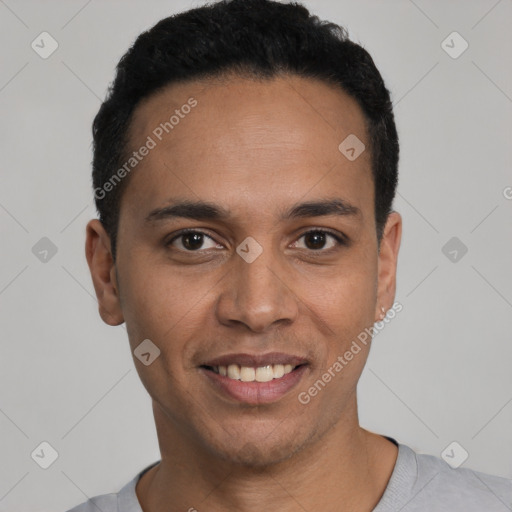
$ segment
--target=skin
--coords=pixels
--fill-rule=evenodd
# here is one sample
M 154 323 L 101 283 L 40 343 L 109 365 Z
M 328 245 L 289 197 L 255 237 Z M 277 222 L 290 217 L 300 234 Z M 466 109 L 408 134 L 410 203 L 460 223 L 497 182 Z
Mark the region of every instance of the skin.
M 337 147 L 351 133 L 369 146 L 362 112 L 355 101 L 337 88 L 320 81 L 284 75 L 270 81 L 258 81 L 237 77 L 172 85 L 142 101 L 137 108 L 130 127 L 131 146 L 138 149 L 154 129 L 192 96 L 199 103 L 144 159 L 131 174 L 121 201 L 116 263 L 112 260 L 110 240 L 98 219 L 89 221 L 86 231 L 86 253 L 103 321 L 112 326 L 125 322 L 132 351 L 147 337 L 160 348 L 161 354 L 149 367 L 133 357 L 140 379 L 151 397 L 162 461 L 140 479 L 135 490 L 144 512 L 196 510 L 283 511 L 328 510 L 370 511 L 376 506 L 386 487 L 396 462 L 397 448 L 385 438 L 359 427 L 356 387 L 368 355 L 370 343 L 305 406 L 299 402 L 296 395 L 312 386 L 363 331 L 381 318 L 381 306 L 387 311 L 394 302 L 402 219 L 396 211 L 389 215 L 379 251 L 376 234 L 373 184 L 369 149 L 350 162 Z M 305 356 L 310 361 L 300 383 L 276 403 L 252 405 L 238 403 L 216 390 L 198 367 L 201 361 L 229 353 L 263 353 L 273 351 Z M 232 212 L 228 220 L 171 219 L 148 223 L 145 216 L 175 198 L 216 202 Z M 340 197 L 360 209 L 360 216 L 325 216 L 280 221 L 279 212 L 301 201 Z M 183 228 L 195 228 L 207 234 L 199 251 L 187 250 L 183 237 L 166 246 L 172 234 Z M 315 241 L 302 234 L 315 227 L 345 234 L 350 243 L 328 252 L 337 242 L 329 236 L 313 250 Z M 236 247 L 250 235 L 264 248 L 262 254 L 250 265 L 237 254 Z

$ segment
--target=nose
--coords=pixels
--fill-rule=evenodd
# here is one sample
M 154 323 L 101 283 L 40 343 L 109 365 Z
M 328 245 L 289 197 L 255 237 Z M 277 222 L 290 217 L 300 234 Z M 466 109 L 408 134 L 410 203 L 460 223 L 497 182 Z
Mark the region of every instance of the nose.
M 268 330 L 275 324 L 290 324 L 297 318 L 299 310 L 298 298 L 290 280 L 290 273 L 285 264 L 280 264 L 275 254 L 270 250 L 265 250 L 250 264 L 237 254 L 228 275 L 221 281 L 222 287 L 217 303 L 216 312 L 219 322 L 224 325 L 243 324 L 253 332 L 264 332 Z

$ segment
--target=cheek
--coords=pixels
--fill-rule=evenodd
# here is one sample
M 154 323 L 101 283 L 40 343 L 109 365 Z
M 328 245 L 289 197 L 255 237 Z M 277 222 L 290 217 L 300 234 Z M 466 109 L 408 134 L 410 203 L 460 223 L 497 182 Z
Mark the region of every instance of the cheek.
M 317 324 L 329 341 L 326 345 L 327 350 L 322 359 L 322 369 L 320 373 L 331 367 L 338 358 L 342 358 L 343 370 L 336 372 L 338 383 L 343 380 L 355 382 L 361 373 L 367 358 L 371 340 L 370 332 L 374 322 L 374 317 L 376 294 L 376 261 L 370 256 L 365 257 L 360 255 L 355 257 L 351 263 L 339 268 L 338 274 L 328 281 L 326 285 L 316 290 L 312 285 L 307 289 L 303 289 L 303 297 Z
M 321 356 L 321 366 L 314 369 L 314 374 L 310 388 L 306 391 L 322 395 L 317 405 L 327 402 L 334 417 L 343 410 L 350 396 L 355 392 L 358 382 L 367 360 L 370 349 L 374 307 L 371 299 L 374 294 L 374 286 L 371 279 L 362 279 L 355 272 L 351 276 L 333 282 L 323 300 L 318 299 L 315 306 L 320 322 L 327 327 L 326 344 L 326 350 Z
M 204 323 L 204 312 L 210 310 L 206 305 L 211 298 L 207 292 L 215 288 L 214 283 L 209 282 L 207 276 L 200 277 L 187 274 L 165 264 L 152 262 L 148 253 L 139 258 L 135 252 L 125 263 L 121 287 L 123 312 L 132 350 L 145 339 L 150 339 L 159 347 L 164 360 L 169 360 L 170 368 L 178 366 L 184 358 L 184 352 L 189 340 L 198 339 L 197 332 Z
M 131 259 L 129 268 L 136 268 L 137 272 L 127 270 L 121 283 L 121 292 L 123 296 L 123 311 L 134 362 L 141 381 L 149 394 L 159 402 L 172 405 L 171 410 L 184 410 L 184 401 L 188 395 L 186 385 L 187 375 L 191 370 L 189 362 L 195 340 L 201 339 L 200 327 L 204 322 L 198 317 L 204 309 L 205 291 L 210 288 L 201 286 L 193 280 L 188 280 L 175 271 L 171 272 L 169 268 Z M 141 363 L 133 352 L 146 338 L 152 341 L 160 351 L 159 355 L 148 365 Z
M 352 257 L 343 264 L 338 266 L 336 273 L 320 290 L 310 290 L 307 295 L 313 300 L 318 310 L 322 311 L 322 316 L 330 325 L 335 326 L 335 331 L 345 331 L 349 334 L 355 334 L 354 329 L 360 329 L 373 324 L 376 295 L 377 290 L 376 283 L 376 258 L 355 253 Z

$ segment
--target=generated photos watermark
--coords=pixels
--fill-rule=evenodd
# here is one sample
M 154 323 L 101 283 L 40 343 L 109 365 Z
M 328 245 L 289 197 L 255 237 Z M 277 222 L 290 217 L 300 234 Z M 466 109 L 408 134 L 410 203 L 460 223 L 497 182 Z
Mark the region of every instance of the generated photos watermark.
M 358 334 L 357 339 L 353 340 L 349 349 L 345 351 L 343 355 L 338 356 L 336 360 L 308 390 L 300 392 L 297 397 L 299 402 L 304 405 L 308 404 L 318 393 L 322 391 L 327 384 L 343 370 L 356 355 L 360 353 L 362 349 L 361 344 L 365 346 L 371 341 L 373 337 L 383 330 L 385 326 L 391 322 L 404 307 L 400 302 L 396 301 L 386 314 L 382 320 L 375 323 L 372 327 L 366 328 Z
M 191 111 L 198 103 L 195 98 L 191 97 L 178 109 L 176 109 L 174 114 L 170 116 L 169 120 L 161 123 L 157 126 L 147 138 L 145 142 L 137 151 L 133 151 L 132 155 L 127 160 L 102 186 L 95 188 L 94 193 L 95 198 L 101 200 L 121 182 L 123 178 L 133 170 L 163 139 L 165 135 L 170 133 Z

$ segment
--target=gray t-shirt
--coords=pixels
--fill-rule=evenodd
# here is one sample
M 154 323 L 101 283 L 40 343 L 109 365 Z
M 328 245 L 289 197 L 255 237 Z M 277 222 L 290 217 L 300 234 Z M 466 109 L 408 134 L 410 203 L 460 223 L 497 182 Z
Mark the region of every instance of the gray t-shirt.
M 395 466 L 382 498 L 372 512 L 512 512 L 512 480 L 475 471 L 465 468 L 452 469 L 443 459 L 429 455 L 417 453 L 407 446 L 392 440 L 399 448 Z M 136 484 L 141 475 L 159 462 L 158 460 L 139 473 L 118 492 L 94 497 L 82 504 L 66 512 L 142 512 L 135 490 Z

